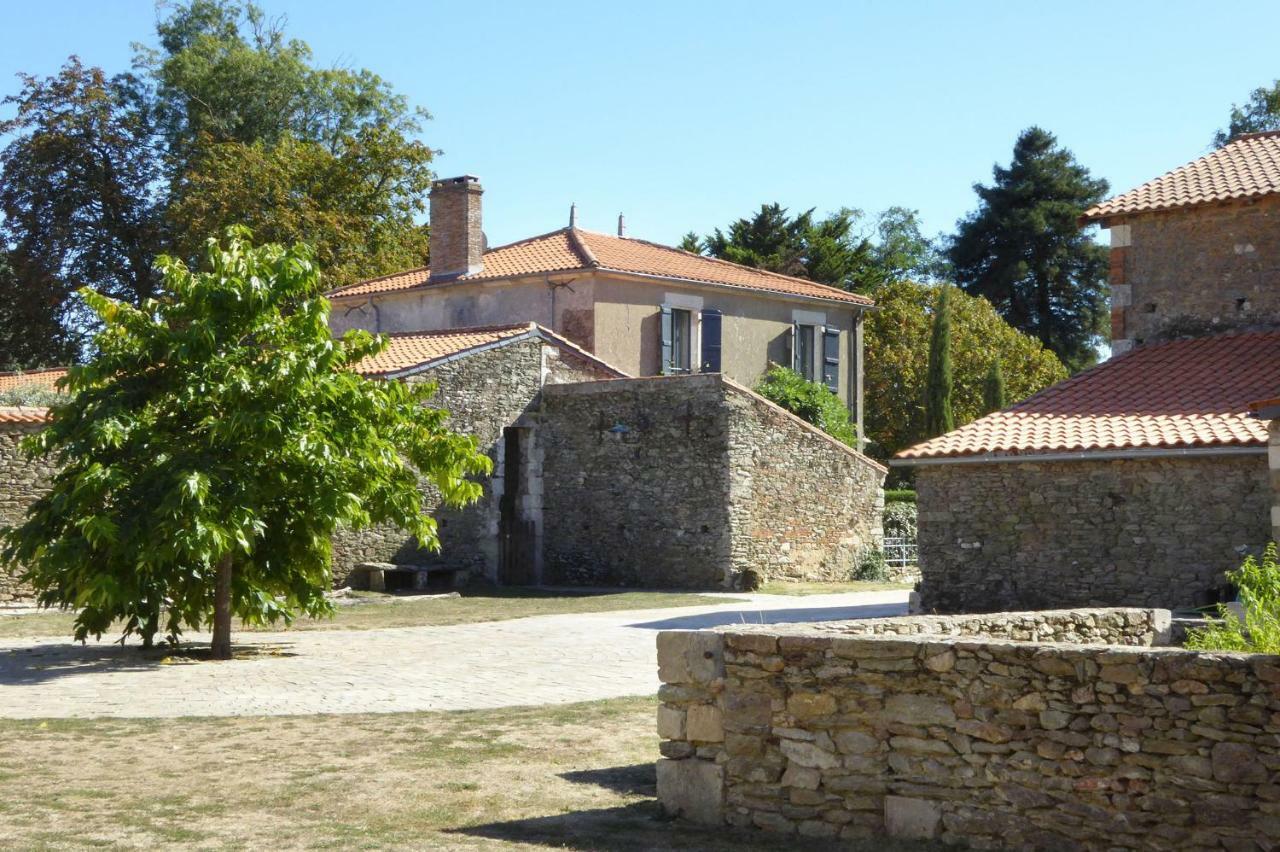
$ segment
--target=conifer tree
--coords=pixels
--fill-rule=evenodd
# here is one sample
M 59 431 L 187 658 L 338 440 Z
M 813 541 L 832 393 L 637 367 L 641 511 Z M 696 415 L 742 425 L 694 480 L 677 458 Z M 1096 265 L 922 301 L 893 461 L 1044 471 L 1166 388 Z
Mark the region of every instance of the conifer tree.
M 936 437 L 954 429 L 954 420 L 951 401 L 952 391 L 952 371 L 950 351 L 951 338 L 949 285 L 943 285 L 932 329 L 926 388 L 926 428 L 928 437 Z
M 997 357 L 993 362 L 985 378 L 983 388 L 983 405 L 984 413 L 989 413 L 1001 410 L 1007 406 L 1005 383 L 1001 360 Z

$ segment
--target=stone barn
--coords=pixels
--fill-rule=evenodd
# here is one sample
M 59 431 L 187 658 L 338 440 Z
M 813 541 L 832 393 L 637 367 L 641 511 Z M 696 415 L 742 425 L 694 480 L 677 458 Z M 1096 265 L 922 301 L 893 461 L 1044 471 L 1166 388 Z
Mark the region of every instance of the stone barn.
M 1080 222 L 1110 230 L 1111 360 L 1009 408 L 900 453 L 891 463 L 915 468 L 919 500 L 921 603 L 926 610 L 973 611 L 1088 605 L 1191 606 L 1212 603 L 1225 591 L 1223 572 L 1271 538 L 1266 422 L 1250 415 L 1250 404 L 1280 396 L 1280 168 L 1280 132 L 1251 134 L 1084 212 Z
M 423 573 L 463 574 L 504 584 L 557 584 L 682 588 L 738 587 L 772 579 L 847 580 L 864 551 L 881 546 L 882 481 L 887 469 L 722 375 L 711 373 L 633 379 L 565 338 L 533 323 L 391 335 L 387 349 L 357 367 L 363 374 L 388 380 L 436 383 L 438 404 L 450 411 L 453 429 L 476 436 L 495 466 L 478 503 L 455 511 L 433 499 L 442 547 L 439 553 L 423 551 L 406 532 L 386 525 L 337 535 L 333 543 L 335 583 L 363 582 L 352 570 L 363 563 L 389 563 L 404 568 L 378 576 L 407 584 Z M 44 422 L 44 409 L 22 409 L 11 423 L 0 414 L 0 475 L 11 483 L 0 505 L 4 520 L 17 520 L 49 476 L 16 453 L 17 438 Z M 0 574 L 0 599 L 25 594 Z

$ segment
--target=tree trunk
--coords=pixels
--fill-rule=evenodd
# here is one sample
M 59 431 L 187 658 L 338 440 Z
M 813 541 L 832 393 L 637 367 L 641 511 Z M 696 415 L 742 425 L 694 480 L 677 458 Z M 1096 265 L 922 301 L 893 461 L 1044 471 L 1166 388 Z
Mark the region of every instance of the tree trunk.
M 218 562 L 216 578 L 213 629 L 213 635 L 211 645 L 211 655 L 213 659 L 225 660 L 231 658 L 231 646 L 232 586 L 233 566 L 231 554 L 227 554 Z

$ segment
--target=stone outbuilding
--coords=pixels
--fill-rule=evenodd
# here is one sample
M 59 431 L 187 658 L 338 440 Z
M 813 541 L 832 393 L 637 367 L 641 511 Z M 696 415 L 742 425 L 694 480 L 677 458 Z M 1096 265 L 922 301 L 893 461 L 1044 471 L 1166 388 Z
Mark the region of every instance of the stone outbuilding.
M 1280 388 L 1280 331 L 1213 336 L 1141 347 L 950 433 L 904 451 L 891 463 L 915 469 L 918 498 L 921 604 L 925 611 L 957 612 L 1090 606 L 1198 606 L 1216 601 L 1224 587 L 1223 572 L 1236 566 L 1245 552 L 1259 550 L 1271 536 L 1266 423 L 1250 415 L 1249 404 Z
M 847 580 L 864 552 L 880 546 L 884 467 L 722 375 L 713 373 L 632 378 L 560 335 L 533 323 L 520 324 L 389 335 L 388 347 L 356 368 L 365 376 L 437 385 L 436 403 L 451 412 L 450 428 L 474 436 L 495 464 L 479 502 L 459 510 L 446 509 L 428 492 L 442 544 L 440 553 L 424 552 L 406 532 L 387 525 L 338 534 L 333 542 L 335 583 L 344 584 L 360 563 L 386 563 L 419 570 L 384 572 L 381 579 L 409 583 L 436 572 L 488 579 L 503 584 L 559 584 L 669 588 L 727 588 L 771 580 Z M 18 521 L 53 473 L 17 454 L 17 440 L 44 422 L 44 409 L 0 409 L 0 481 L 8 485 L 0 505 L 0 522 Z M 26 594 L 0 571 L 0 600 Z

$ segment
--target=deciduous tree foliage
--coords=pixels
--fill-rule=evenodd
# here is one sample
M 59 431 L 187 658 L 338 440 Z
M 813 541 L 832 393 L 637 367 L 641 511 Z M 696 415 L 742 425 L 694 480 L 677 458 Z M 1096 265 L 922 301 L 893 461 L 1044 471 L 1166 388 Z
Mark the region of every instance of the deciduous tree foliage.
M 1093 177 L 1051 133 L 1034 126 L 1018 135 L 1009 167 L 994 166 L 992 185 L 974 185 L 979 201 L 978 209 L 960 222 L 947 250 L 956 280 L 968 294 L 985 296 L 1012 326 L 1038 338 L 1074 371 L 1093 364 L 1105 328 L 1108 254 L 1076 223 L 1080 214 L 1107 194 L 1108 182 Z
M 137 49 L 133 73 L 111 77 L 72 58 L 58 75 L 47 79 L 24 77 L 21 91 L 7 100 L 17 106 L 17 116 L 0 126 L 12 139 L 0 153 L 0 236 L 10 246 L 17 285 L 47 317 L 55 318 L 75 346 L 93 326 L 73 294 L 83 285 L 135 305 L 157 291 L 154 258 L 163 251 L 192 263 L 200 258 L 205 237 L 233 224 L 250 224 L 265 239 L 313 244 L 318 261 L 334 286 L 427 261 L 427 231 L 415 221 L 423 211 L 433 151 L 417 138 L 427 114 L 411 106 L 372 71 L 316 68 L 306 44 L 285 37 L 280 21 L 269 21 L 258 7 L 229 0 L 188 0 L 168 7 L 157 25 L 158 47 Z M 25 353 L 0 351 L 0 363 L 28 359 Z
M 950 299 L 952 286 L 943 284 L 939 295 L 932 320 L 926 383 L 925 416 L 926 437 L 935 437 L 951 431 L 956 427 L 951 398 L 953 387 L 951 352 L 951 322 Z
M 1212 143 L 1219 148 L 1243 134 L 1280 129 L 1280 80 L 1276 80 L 1270 87 L 1260 87 L 1252 91 L 1247 102 L 1242 105 L 1233 104 L 1229 116 L 1228 126 L 1216 132 Z
M 42 605 L 78 608 L 75 637 L 99 636 L 117 622 L 149 643 L 161 631 L 175 641 L 184 629 L 213 626 L 215 657 L 229 656 L 231 615 L 255 624 L 329 612 L 323 592 L 331 586 L 330 538 L 337 527 L 391 522 L 411 532 L 423 547 L 438 547 L 435 521 L 425 513 L 419 479 L 424 476 L 451 506 L 477 499 L 481 487 L 466 477 L 491 469 L 475 440 L 448 431 L 445 412 L 426 405 L 433 386 L 364 379 L 350 367 L 383 347 L 385 340 L 356 331 L 334 341 L 313 255 L 309 247 L 250 246 L 248 231 L 232 228 L 225 242 L 208 241 L 202 270 L 191 272 L 179 259 L 159 258 L 166 296 L 134 306 L 88 289 L 81 294 L 103 324 L 89 361 L 69 372 L 70 400 L 54 408 L 53 424 L 26 442 L 28 452 L 51 457 L 61 465 L 50 493 L 33 504 L 23 525 L 4 531 L 4 560 L 21 564 Z
M 926 438 L 924 403 L 931 327 L 941 287 L 909 281 L 896 281 L 872 291 L 878 309 L 865 315 L 865 430 L 880 455 L 889 456 Z M 998 357 L 1005 379 L 1007 400 L 1012 403 L 1067 377 L 1067 372 L 1057 357 L 1035 339 L 1008 326 L 985 299 L 968 295 L 953 287 L 950 292 L 952 377 L 952 412 L 958 427 L 986 413 L 983 398 L 984 379 Z

